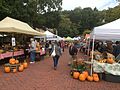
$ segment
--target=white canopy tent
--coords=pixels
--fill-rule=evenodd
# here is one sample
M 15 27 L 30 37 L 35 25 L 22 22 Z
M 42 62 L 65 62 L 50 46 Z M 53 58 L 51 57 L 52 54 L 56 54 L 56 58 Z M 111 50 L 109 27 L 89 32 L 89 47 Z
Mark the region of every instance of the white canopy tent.
M 102 40 L 120 40 L 120 19 L 118 19 L 114 21 L 100 26 L 93 28 L 95 29 L 91 32 L 90 36 L 90 40 L 91 38 L 93 40 L 92 51 L 92 57 L 91 62 L 93 63 L 94 60 L 93 59 L 94 45 L 94 43 L 95 39 Z M 92 74 L 92 65 L 91 67 L 91 76 Z
M 1 21 L 0 22 L 0 32 L 4 32 L 13 33 L 20 33 L 32 35 L 45 35 L 42 33 L 37 31 L 32 28 L 26 23 L 20 21 L 9 17 L 7 17 Z
M 55 40 L 59 41 L 60 40 L 64 40 L 59 36 L 54 34 L 47 30 L 47 31 L 44 32 L 45 35 L 46 33 L 46 39 L 49 40 Z
M 103 25 L 101 26 L 95 27 L 93 31 L 92 31 L 90 35 L 90 39 L 94 39 L 92 38 L 103 40 L 119 40 L 120 38 L 120 19 L 118 19 L 114 21 Z
M 57 41 L 62 40 L 64 39 L 59 36 L 54 34 L 47 30 L 47 31 L 44 32 L 44 33 L 46 36 L 35 36 L 35 38 L 45 38 L 46 37 L 46 40 L 59 40 Z
M 80 37 L 74 37 L 73 40 L 80 40 L 82 38 Z

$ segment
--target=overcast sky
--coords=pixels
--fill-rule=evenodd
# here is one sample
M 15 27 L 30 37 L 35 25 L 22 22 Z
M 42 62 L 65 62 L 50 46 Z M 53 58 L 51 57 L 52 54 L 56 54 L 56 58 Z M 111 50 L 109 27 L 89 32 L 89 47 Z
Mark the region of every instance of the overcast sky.
M 90 7 L 92 8 L 97 7 L 97 9 L 101 10 L 106 9 L 109 7 L 112 7 L 110 8 L 117 6 L 118 4 L 119 3 L 115 0 L 63 0 L 63 5 L 62 6 L 63 10 L 73 10 L 75 7 L 79 7 L 80 5 L 81 8 Z

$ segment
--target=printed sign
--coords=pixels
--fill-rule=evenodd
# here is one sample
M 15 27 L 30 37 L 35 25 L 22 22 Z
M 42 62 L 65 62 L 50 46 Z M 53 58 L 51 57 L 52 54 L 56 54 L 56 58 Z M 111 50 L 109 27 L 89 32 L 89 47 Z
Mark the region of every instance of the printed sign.
M 17 45 L 15 43 L 15 39 L 16 38 L 12 37 L 12 46 L 13 46 Z

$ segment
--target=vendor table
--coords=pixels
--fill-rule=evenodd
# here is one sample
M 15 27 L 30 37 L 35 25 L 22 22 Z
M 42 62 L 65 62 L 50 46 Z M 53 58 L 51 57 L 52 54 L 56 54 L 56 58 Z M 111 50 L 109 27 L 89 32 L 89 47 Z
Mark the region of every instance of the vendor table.
M 0 60 L 3 59 L 10 57 L 12 57 L 13 53 L 13 52 L 8 52 L 0 54 Z M 24 50 L 22 49 L 18 50 L 20 51 L 14 51 L 14 57 L 15 56 L 23 55 L 24 54 Z
M 38 58 L 43 59 L 44 59 L 44 55 L 46 54 L 45 50 L 38 50 L 40 51 L 36 51 L 36 57 L 38 54 Z

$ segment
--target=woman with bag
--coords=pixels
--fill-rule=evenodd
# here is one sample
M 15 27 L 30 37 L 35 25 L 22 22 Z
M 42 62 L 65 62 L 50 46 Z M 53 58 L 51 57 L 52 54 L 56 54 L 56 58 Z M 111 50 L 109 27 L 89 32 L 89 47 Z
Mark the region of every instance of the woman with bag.
M 53 46 L 52 47 L 52 52 L 51 56 L 53 57 L 54 66 L 54 70 L 58 69 L 57 68 L 58 63 L 59 59 L 62 54 L 60 46 L 58 42 L 55 42 Z

